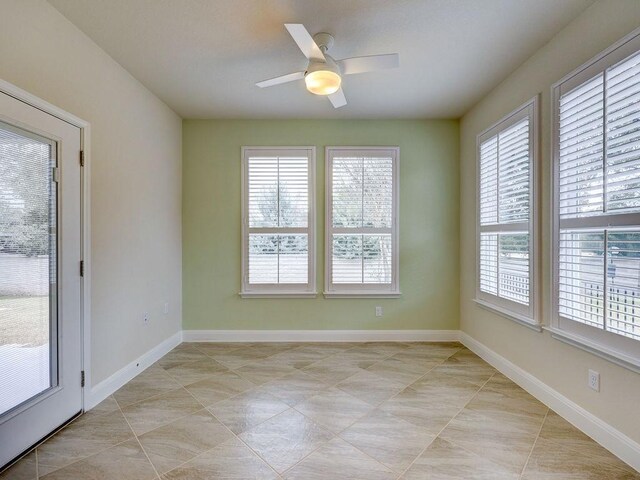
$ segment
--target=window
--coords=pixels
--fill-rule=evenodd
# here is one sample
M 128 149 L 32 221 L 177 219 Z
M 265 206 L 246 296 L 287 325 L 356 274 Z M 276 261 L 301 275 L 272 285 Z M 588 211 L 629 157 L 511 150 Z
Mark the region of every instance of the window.
M 537 326 L 536 315 L 536 238 L 534 226 L 535 212 L 534 182 L 536 165 L 537 100 L 535 98 L 478 136 L 478 230 L 477 243 L 478 253 L 476 301 L 481 305 L 493 309 L 522 323 Z
M 398 163 L 399 149 L 395 147 L 326 147 L 326 237 L 325 296 L 348 297 L 377 296 L 395 297 L 399 295 L 398 274 Z
M 243 278 L 241 295 L 245 297 L 260 296 L 315 296 L 314 246 L 315 202 L 314 185 L 315 147 L 267 148 L 243 147 L 243 223 L 243 255 L 242 266 Z
M 595 351 L 618 362 L 640 368 L 640 36 L 626 39 L 554 86 L 553 163 L 554 172 L 553 293 L 553 318 L 551 328 L 555 336 Z

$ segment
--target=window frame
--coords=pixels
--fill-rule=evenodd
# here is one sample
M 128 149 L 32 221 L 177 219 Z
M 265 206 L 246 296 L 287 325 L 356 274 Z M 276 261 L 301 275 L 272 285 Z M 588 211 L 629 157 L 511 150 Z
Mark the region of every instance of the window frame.
M 540 282 L 539 234 L 538 208 L 539 196 L 538 191 L 540 138 L 539 133 L 540 116 L 539 107 L 539 94 L 526 102 L 477 135 L 476 140 L 476 282 L 475 301 L 477 305 L 534 330 L 541 331 L 539 300 Z M 528 117 L 529 119 L 529 155 L 530 159 L 529 182 L 529 217 L 527 222 L 507 223 L 488 226 L 481 225 L 481 177 L 480 158 L 481 144 Z M 528 225 L 529 243 L 529 306 L 480 290 L 480 258 L 481 234 L 494 232 L 523 231 L 522 228 L 514 229 L 513 225 L 520 225 L 525 223 Z
M 315 186 L 316 170 L 316 146 L 242 146 L 241 151 L 242 166 L 241 179 L 241 244 L 241 286 L 240 297 L 245 298 L 313 298 L 317 296 L 316 283 L 316 240 L 315 236 L 316 218 L 316 190 Z M 248 186 L 249 176 L 248 162 L 251 155 L 257 153 L 266 156 L 289 156 L 296 154 L 308 157 L 308 221 L 306 229 L 308 237 L 308 282 L 304 284 L 249 284 L 249 235 L 254 228 L 249 227 L 249 190 Z M 289 229 L 300 230 L 304 227 L 275 227 L 269 230 L 282 230 L 285 235 Z
M 396 146 L 325 146 L 325 274 L 324 297 L 329 298 L 396 298 L 401 296 L 399 284 L 399 164 L 400 147 Z M 332 284 L 332 260 L 333 248 L 332 235 L 334 234 L 332 200 L 332 188 L 333 158 L 342 152 L 364 155 L 368 152 L 373 156 L 382 152 L 386 152 L 391 156 L 393 165 L 392 170 L 392 225 L 391 229 L 392 255 L 391 263 L 392 269 L 392 279 L 390 284 Z M 353 228 L 354 233 L 365 233 L 368 229 L 362 228 Z
M 559 205 L 560 192 L 559 171 L 559 104 L 561 96 L 592 79 L 599 74 L 640 52 L 640 28 L 632 32 L 555 83 L 551 87 L 552 110 L 551 133 L 551 254 L 550 262 L 551 272 L 550 293 L 550 324 L 546 327 L 554 338 L 589 352 L 640 374 L 640 341 L 584 324 L 561 316 L 559 310 L 559 265 L 561 220 Z M 589 216 L 566 219 L 564 229 L 593 227 L 605 231 L 612 227 L 636 226 L 640 228 L 640 212 Z M 606 138 L 603 147 L 603 155 L 606 159 Z M 607 93 L 606 84 L 602 91 Z

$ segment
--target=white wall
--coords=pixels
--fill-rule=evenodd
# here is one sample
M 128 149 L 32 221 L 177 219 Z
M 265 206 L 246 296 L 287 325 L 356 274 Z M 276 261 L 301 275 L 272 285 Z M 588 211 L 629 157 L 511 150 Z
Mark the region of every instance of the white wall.
M 98 383 L 181 329 L 181 119 L 48 3 L 43 0 L 0 0 L 0 77 L 91 123 L 92 316 L 92 385 Z M 150 325 L 145 327 L 141 319 L 144 312 L 150 312 Z M 163 313 L 164 302 L 169 302 L 169 315 Z
M 548 324 L 550 268 L 550 114 L 551 110 L 550 85 L 597 54 L 640 25 L 640 0 L 603 0 L 595 3 L 564 29 L 464 116 L 461 123 L 461 327 L 463 331 L 528 372 L 636 441 L 640 443 L 640 417 L 637 413 L 640 396 L 640 375 L 551 338 L 548 333 L 538 333 L 477 307 L 472 300 L 475 294 L 475 247 L 476 205 L 475 190 L 476 160 L 475 149 L 477 134 L 538 93 L 542 93 L 541 111 L 542 213 L 541 221 L 543 280 L 543 321 Z M 601 392 L 597 393 L 587 388 L 587 371 L 589 367 L 601 372 Z

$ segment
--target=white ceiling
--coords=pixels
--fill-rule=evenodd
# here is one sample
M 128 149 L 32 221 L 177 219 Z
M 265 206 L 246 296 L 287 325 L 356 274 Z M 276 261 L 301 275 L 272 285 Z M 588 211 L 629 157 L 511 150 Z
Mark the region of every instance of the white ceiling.
M 184 118 L 458 118 L 590 4 L 594 0 L 48 0 L 141 82 Z M 284 27 L 283 23 L 303 23 L 312 34 L 322 31 L 334 34 L 335 44 L 330 53 L 335 58 L 398 52 L 400 56 L 400 69 L 345 77 L 342 84 L 349 104 L 335 111 L 326 98 L 314 96 L 305 90 L 303 81 L 262 89 L 255 87 L 256 81 L 304 69 L 307 62 Z

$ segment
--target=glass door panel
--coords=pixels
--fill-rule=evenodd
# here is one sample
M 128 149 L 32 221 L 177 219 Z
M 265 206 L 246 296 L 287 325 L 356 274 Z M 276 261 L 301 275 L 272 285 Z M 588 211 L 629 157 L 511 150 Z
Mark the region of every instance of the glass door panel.
M 55 142 L 0 121 L 0 419 L 27 401 L 57 385 L 57 239 L 57 185 L 54 178 L 57 146 Z

